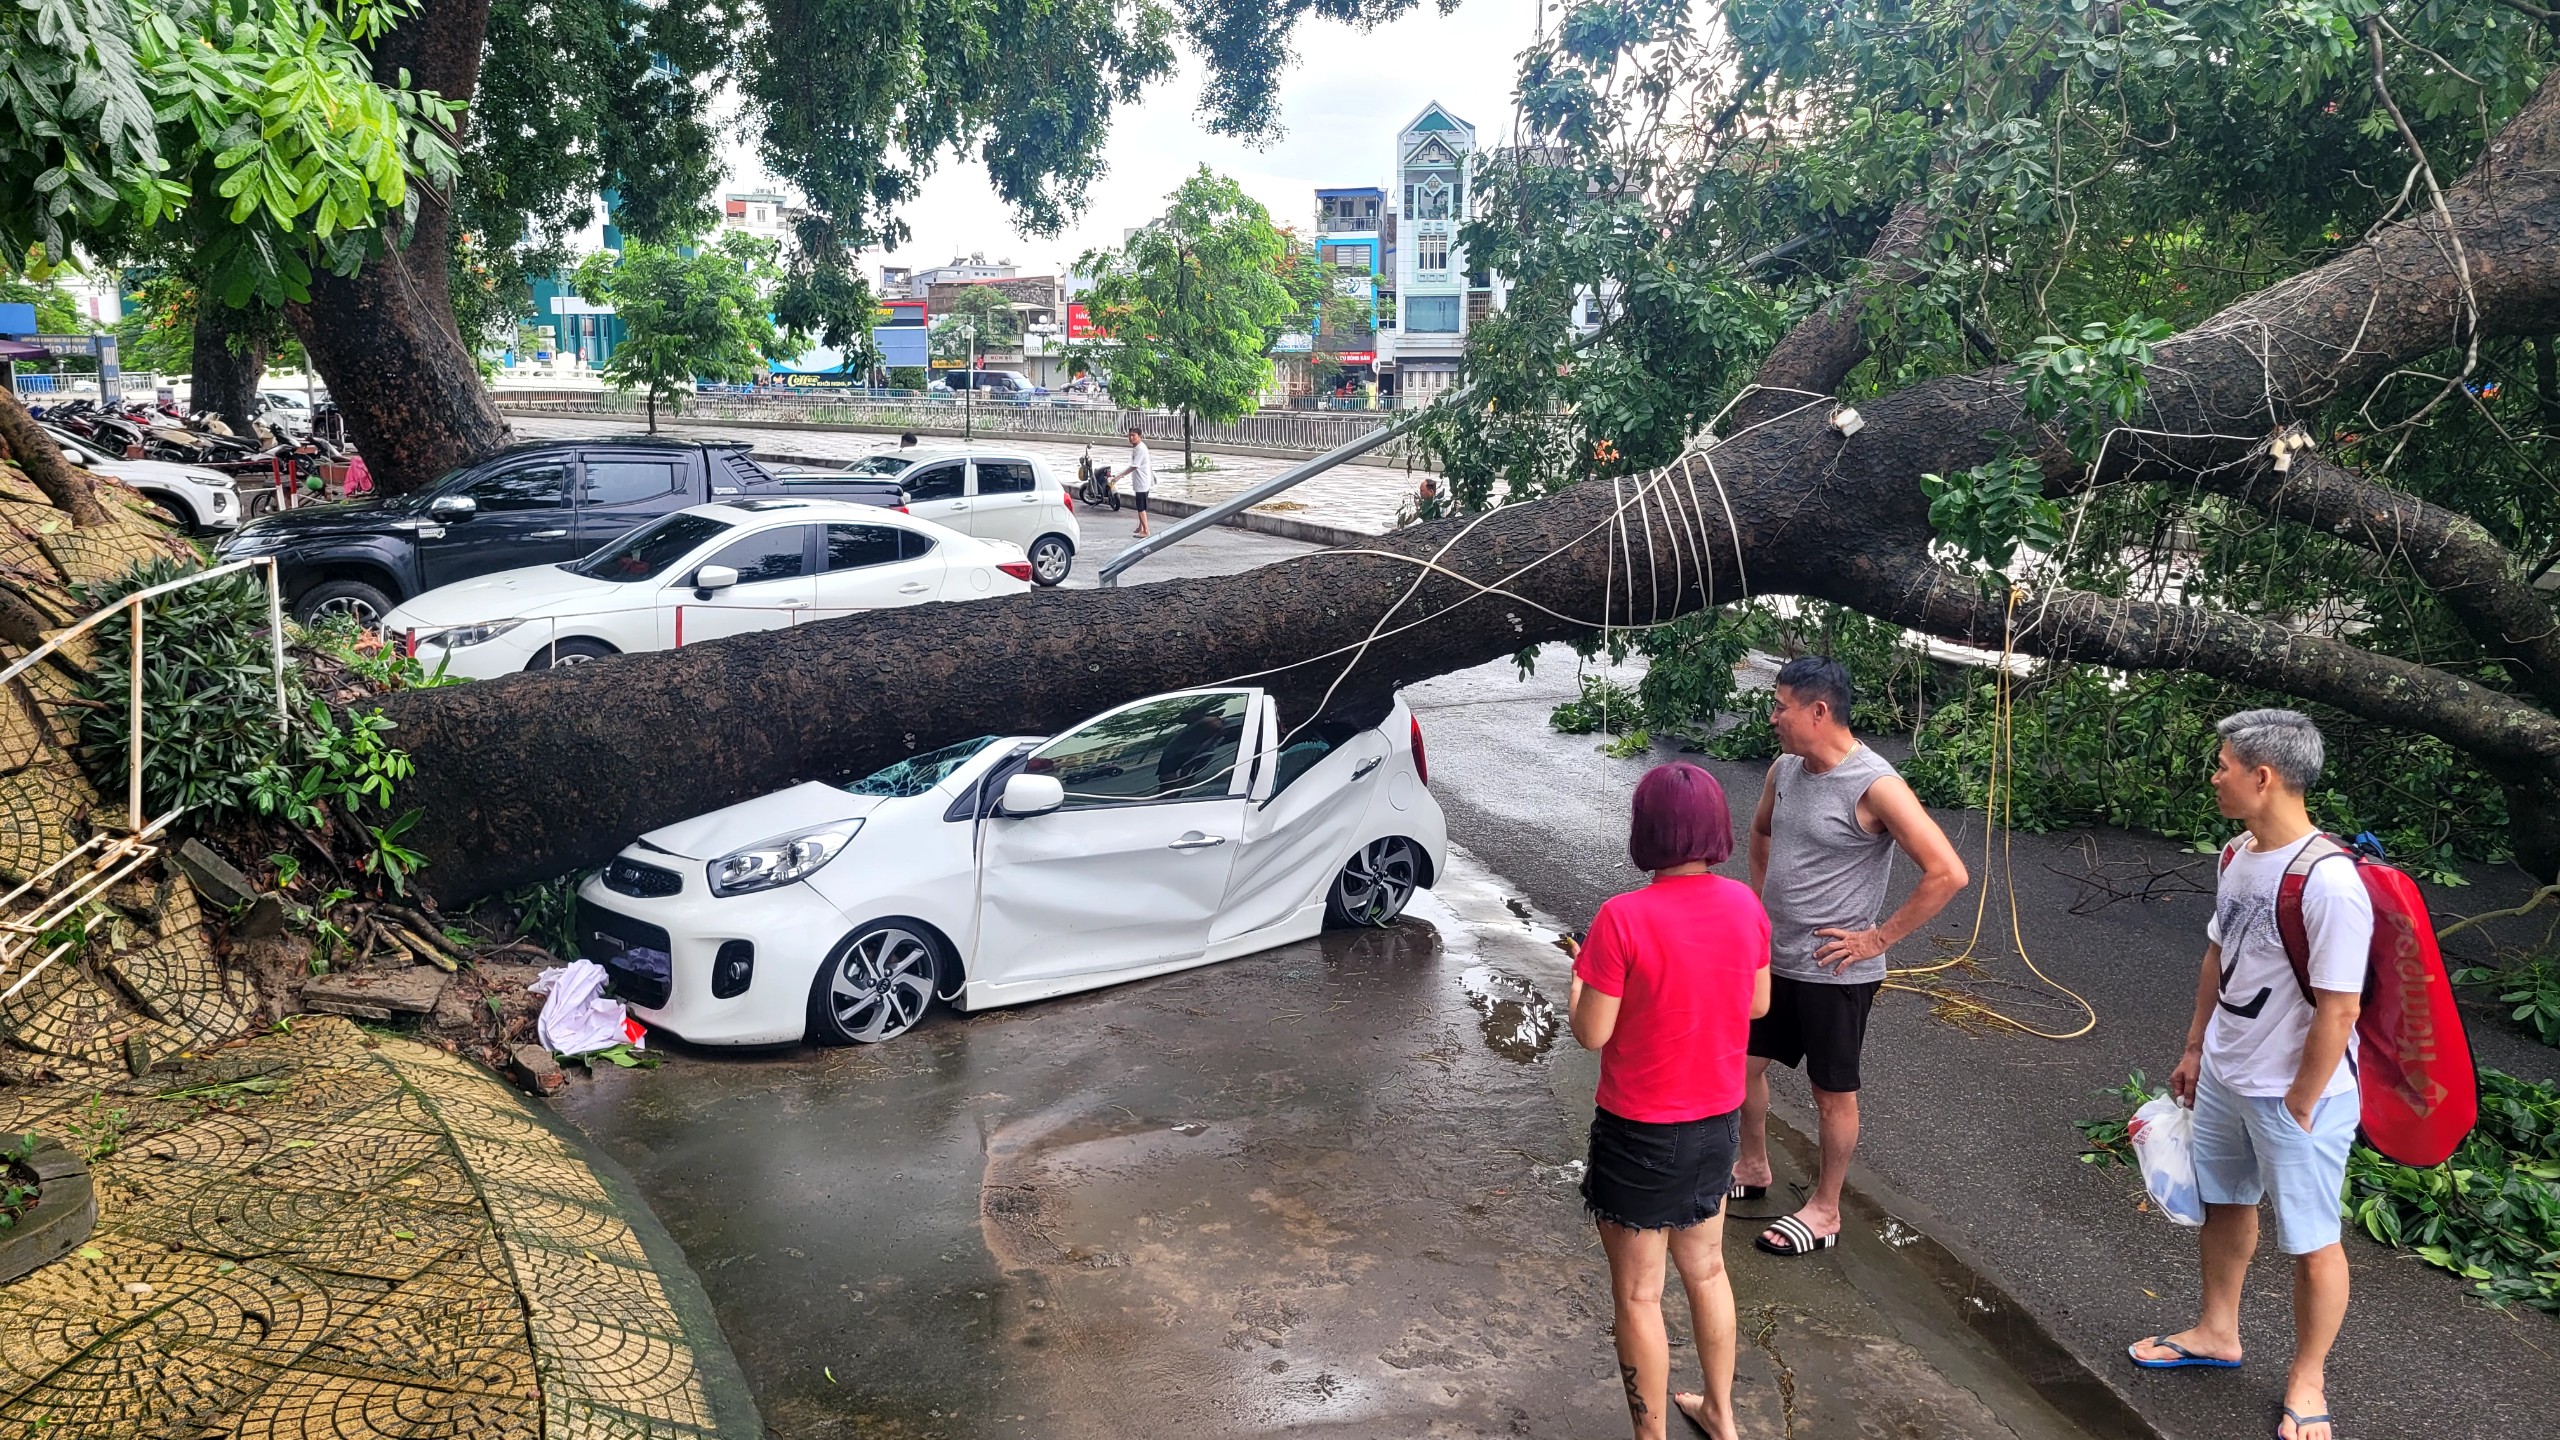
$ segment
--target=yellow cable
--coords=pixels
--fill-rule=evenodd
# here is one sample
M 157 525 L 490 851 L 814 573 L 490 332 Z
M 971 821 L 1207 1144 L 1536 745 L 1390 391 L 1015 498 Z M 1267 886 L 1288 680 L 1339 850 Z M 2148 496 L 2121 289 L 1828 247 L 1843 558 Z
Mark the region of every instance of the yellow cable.
M 1926 986 L 1902 983 L 1888 977 L 1884 987 L 1926 995 L 1934 1000 L 2037 1037 L 2060 1041 L 2090 1034 L 2097 1024 L 2097 1011 L 2084 997 L 2053 979 L 2034 962 L 2025 945 L 2015 887 L 2011 842 L 2014 809 L 2014 619 L 2022 592 L 2012 586 L 2004 618 L 2004 637 L 1995 692 L 1995 748 L 1986 785 L 1983 863 L 1985 879 L 1978 894 L 1974 928 L 1963 952 L 1931 965 L 1890 968 L 1888 976 L 1920 976 L 1947 970 L 1975 958 L 1987 912 L 1992 829 L 1996 823 L 2001 833 L 2001 863 L 2008 902 L 2012 937 L 2018 956 L 2039 981 L 2070 999 L 2088 1017 L 2078 1028 L 2065 1032 L 2046 1031 L 1976 1000 Z

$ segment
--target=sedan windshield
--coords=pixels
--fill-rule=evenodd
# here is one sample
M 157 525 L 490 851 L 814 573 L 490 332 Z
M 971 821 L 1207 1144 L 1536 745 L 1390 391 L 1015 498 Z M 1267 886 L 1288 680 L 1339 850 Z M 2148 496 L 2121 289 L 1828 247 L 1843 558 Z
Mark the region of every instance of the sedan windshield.
M 860 476 L 896 476 L 909 468 L 916 462 L 893 455 L 873 455 L 849 465 L 843 473 Z
M 905 758 L 846 786 L 851 794 L 895 798 L 911 798 L 928 792 L 998 737 L 984 736 Z
M 675 513 L 626 535 L 581 560 L 567 563 L 562 567 L 583 576 L 617 582 L 636 582 L 654 579 L 705 542 L 734 527 L 730 523 L 705 515 Z

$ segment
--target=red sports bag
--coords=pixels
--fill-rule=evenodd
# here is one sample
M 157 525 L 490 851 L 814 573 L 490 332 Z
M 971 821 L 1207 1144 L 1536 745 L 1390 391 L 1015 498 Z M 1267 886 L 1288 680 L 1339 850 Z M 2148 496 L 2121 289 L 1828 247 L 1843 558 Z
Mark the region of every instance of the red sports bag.
M 2322 833 L 2306 843 L 2289 863 L 2278 888 L 2277 921 L 2281 940 L 2306 1003 L 2313 1003 L 2302 896 L 2311 868 L 2325 860 L 2344 859 L 2353 865 L 2370 898 L 2374 921 L 2357 1034 L 2361 1043 L 2355 1066 L 2364 1139 L 2396 1164 L 2425 1168 L 2448 1160 L 2477 1120 L 2477 1083 L 2471 1053 L 2425 903 L 2412 879 L 2361 846 L 2351 849 Z M 2227 867 L 2233 851 L 2226 846 L 2221 863 Z

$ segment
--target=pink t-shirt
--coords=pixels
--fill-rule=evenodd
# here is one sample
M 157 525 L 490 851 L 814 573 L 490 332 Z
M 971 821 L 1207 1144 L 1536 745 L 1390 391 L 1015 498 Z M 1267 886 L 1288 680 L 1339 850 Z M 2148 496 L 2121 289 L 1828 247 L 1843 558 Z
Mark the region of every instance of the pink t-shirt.
M 1662 879 L 1603 903 L 1576 960 L 1575 972 L 1589 987 L 1622 1000 L 1614 1031 L 1602 1051 L 1597 1105 L 1626 1120 L 1675 1124 L 1736 1110 L 1744 1096 L 1745 1057 L 1757 971 L 1770 964 L 1770 922 L 1757 896 L 1736 880 L 1709 874 Z

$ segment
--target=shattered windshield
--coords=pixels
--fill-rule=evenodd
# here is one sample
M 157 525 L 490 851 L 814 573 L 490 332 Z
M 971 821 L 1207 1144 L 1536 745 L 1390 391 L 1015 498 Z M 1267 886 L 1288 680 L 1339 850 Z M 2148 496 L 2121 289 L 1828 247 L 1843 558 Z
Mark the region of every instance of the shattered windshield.
M 727 522 L 700 514 L 677 512 L 630 533 L 581 560 L 568 563 L 562 567 L 585 577 L 627 583 L 654 579 L 707 540 L 734 527 Z
M 902 759 L 844 787 L 852 794 L 893 798 L 909 798 L 925 794 L 999 737 L 984 736 Z

